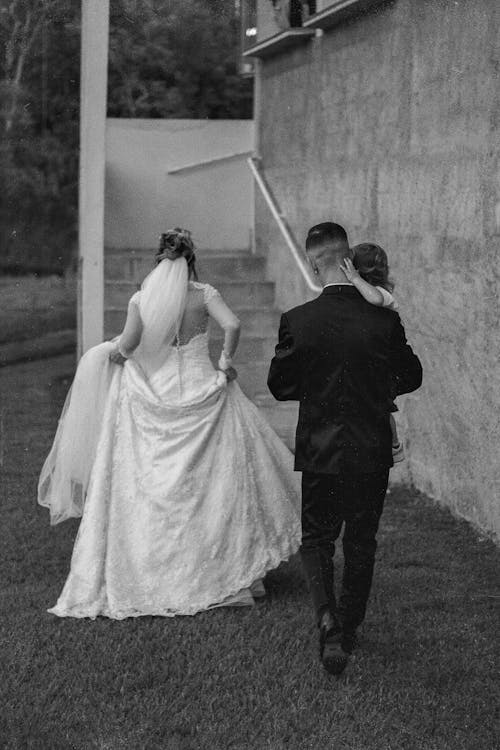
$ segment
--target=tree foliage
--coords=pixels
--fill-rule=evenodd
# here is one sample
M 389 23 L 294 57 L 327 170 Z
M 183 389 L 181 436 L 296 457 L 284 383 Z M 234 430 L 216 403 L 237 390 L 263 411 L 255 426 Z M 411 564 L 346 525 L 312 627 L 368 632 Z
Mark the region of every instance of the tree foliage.
M 109 95 L 109 111 L 111 115 L 133 117 L 228 118 L 251 117 L 251 84 L 239 76 L 237 68 L 238 22 L 234 10 L 234 0 L 164 0 L 157 2 L 150 0 L 120 0 L 113 3 L 111 21 Z
M 0 0 L 0 167 L 3 179 L 2 201 L 0 207 L 0 269 L 65 268 L 75 246 L 77 215 L 80 49 L 80 0 Z M 115 117 L 184 118 L 243 118 L 251 116 L 251 83 L 238 75 L 238 26 L 234 0 L 111 0 L 109 64 L 108 115 Z

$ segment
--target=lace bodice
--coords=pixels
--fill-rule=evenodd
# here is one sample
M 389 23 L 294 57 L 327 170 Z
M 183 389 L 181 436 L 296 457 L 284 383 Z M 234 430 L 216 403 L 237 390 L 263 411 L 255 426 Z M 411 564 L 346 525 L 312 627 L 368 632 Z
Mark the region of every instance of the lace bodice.
M 186 307 L 179 331 L 178 342 L 179 346 L 184 346 L 195 337 L 206 332 L 208 328 L 210 314 L 217 315 L 218 302 L 222 302 L 222 298 L 218 292 L 212 285 L 189 281 Z
M 237 318 L 227 306 L 218 291 L 209 284 L 189 281 L 186 307 L 179 331 L 178 339 L 175 343 L 184 347 L 192 338 L 207 332 L 210 316 L 224 329 L 235 325 Z M 137 291 L 131 298 L 129 302 L 129 318 L 137 318 L 137 327 L 140 321 L 140 305 L 141 291 Z M 138 332 L 130 325 L 130 338 L 133 339 Z M 131 306 L 137 309 L 139 314 L 133 310 Z

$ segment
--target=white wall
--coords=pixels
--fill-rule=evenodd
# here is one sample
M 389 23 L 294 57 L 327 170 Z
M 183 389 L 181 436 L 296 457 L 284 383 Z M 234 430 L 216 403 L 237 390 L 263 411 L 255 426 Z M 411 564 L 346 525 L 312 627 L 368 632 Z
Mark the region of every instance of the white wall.
M 251 229 L 253 225 L 253 187 L 251 175 L 244 156 L 200 169 L 195 169 L 176 175 L 169 175 L 167 170 L 193 163 L 253 150 L 254 136 L 253 120 L 183 120 L 107 119 L 106 152 L 105 243 L 107 248 L 155 248 L 159 233 L 173 226 L 182 226 L 191 230 L 197 247 L 212 249 L 248 248 L 251 243 Z

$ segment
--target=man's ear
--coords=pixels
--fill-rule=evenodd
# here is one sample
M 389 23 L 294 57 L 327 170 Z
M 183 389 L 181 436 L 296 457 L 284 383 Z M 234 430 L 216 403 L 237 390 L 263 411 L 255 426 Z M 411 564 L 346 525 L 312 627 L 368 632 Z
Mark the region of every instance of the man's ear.
M 315 274 L 318 274 L 319 270 L 315 260 L 310 255 L 306 253 L 308 261 L 312 269 Z

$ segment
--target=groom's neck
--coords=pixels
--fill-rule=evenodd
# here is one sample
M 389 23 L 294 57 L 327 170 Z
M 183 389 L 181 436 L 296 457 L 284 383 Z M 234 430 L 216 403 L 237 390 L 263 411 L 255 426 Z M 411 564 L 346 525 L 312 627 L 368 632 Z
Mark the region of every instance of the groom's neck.
M 338 269 L 332 269 L 334 268 L 323 271 L 320 276 L 323 286 L 326 286 L 327 284 L 342 283 L 349 283 L 346 277 L 340 268 Z

